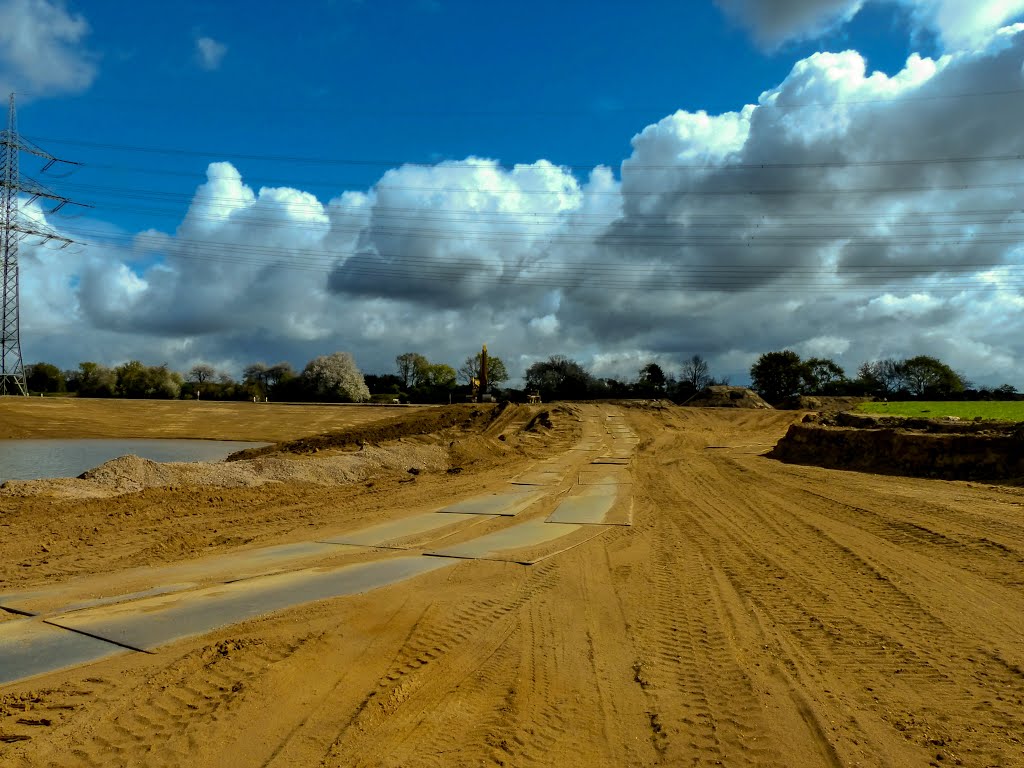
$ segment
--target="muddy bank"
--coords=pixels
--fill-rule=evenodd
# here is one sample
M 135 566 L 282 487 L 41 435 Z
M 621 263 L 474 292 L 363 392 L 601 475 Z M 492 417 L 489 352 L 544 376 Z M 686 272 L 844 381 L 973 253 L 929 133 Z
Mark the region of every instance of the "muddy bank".
M 891 424 L 891 420 L 869 420 L 844 418 L 827 422 L 793 424 L 768 456 L 783 462 L 883 474 L 954 480 L 969 480 L 1017 484 L 1024 481 L 1024 428 L 1020 425 L 963 424 L 935 422 Z M 859 426 L 847 426 L 855 420 Z

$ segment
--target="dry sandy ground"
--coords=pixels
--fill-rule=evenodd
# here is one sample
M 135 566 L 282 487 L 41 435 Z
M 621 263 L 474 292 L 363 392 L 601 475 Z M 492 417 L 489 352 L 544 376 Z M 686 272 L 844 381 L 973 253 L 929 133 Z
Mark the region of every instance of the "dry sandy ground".
M 349 425 L 391 418 L 396 414 L 423 409 L 416 406 L 295 405 L 271 403 L 86 399 L 68 398 L 30 398 L 4 397 L 0 400 L 0 439 L 23 438 L 186 438 L 270 442 L 288 440 Z
M 634 527 L 616 529 L 534 566 L 471 560 L 375 592 L 303 606 L 163 648 L 155 655 L 131 654 L 0 688 L 0 764 L 7 766 L 595 766 L 698 765 L 833 766 L 1024 766 L 1024 492 L 1014 488 L 886 477 L 780 464 L 759 455 L 784 433 L 794 413 L 583 406 L 554 416 L 553 430 L 528 433 L 520 410 L 488 432 L 449 448 L 463 472 L 435 471 L 331 488 L 298 483 L 220 491 L 156 488 L 103 500 L 6 498 L 0 521 L 0 577 L 19 587 L 106 572 L 113 580 L 127 566 L 194 558 L 200 553 L 309 538 L 309 531 L 353 529 L 458 497 L 499 488 L 538 457 L 563 454 L 580 434 L 575 416 L 620 413 L 642 438 L 631 466 Z

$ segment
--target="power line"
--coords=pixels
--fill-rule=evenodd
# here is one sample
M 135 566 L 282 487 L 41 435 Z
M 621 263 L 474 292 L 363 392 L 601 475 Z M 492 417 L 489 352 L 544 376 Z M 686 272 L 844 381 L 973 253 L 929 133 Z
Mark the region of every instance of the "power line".
M 391 159 L 359 159 L 241 153 L 218 150 L 195 150 L 86 141 L 66 138 L 47 137 L 38 139 L 51 144 L 63 144 L 86 148 L 115 150 L 125 152 L 181 156 L 324 165 L 359 166 L 398 168 L 402 167 L 482 169 L 491 167 L 482 158 L 477 162 L 448 160 L 432 162 Z M 698 170 L 735 171 L 792 169 L 805 168 L 828 169 L 854 167 L 893 167 L 946 164 L 952 165 L 986 162 L 1007 162 L 1024 160 L 1024 153 L 956 157 L 877 160 L 842 160 L 830 161 L 730 163 L 726 165 L 674 163 L 668 164 L 629 164 L 630 171 Z M 551 163 L 556 168 L 589 171 L 606 163 Z M 539 161 L 525 163 L 497 164 L 499 168 L 530 166 Z
M 597 192 L 578 193 L 582 196 L 607 196 L 642 199 L 670 195 L 675 196 L 679 202 L 694 198 L 736 197 L 769 198 L 808 196 L 825 196 L 888 195 L 939 192 L 961 192 L 998 189 L 1016 189 L 1024 186 L 1022 181 L 1001 181 L 997 182 L 936 184 L 904 186 L 875 186 L 830 188 L 729 189 L 664 190 Z M 309 204 L 294 200 L 277 201 L 256 197 L 252 200 L 235 196 L 201 195 L 86 184 L 66 183 L 67 187 L 83 192 L 105 193 L 130 199 L 154 199 L 187 202 L 200 201 L 238 205 L 243 204 L 250 205 L 258 201 L 261 205 L 320 212 L 329 207 L 319 202 Z M 387 185 L 378 184 L 373 192 L 389 191 L 471 193 L 512 196 L 531 195 L 563 196 L 571 193 L 564 190 L 509 190 L 480 188 L 454 189 L 450 187 L 434 187 Z M 456 210 L 461 212 L 490 213 L 471 209 L 427 208 L 418 210 Z M 508 211 L 512 214 L 529 215 L 530 211 Z M 557 213 L 572 215 L 573 209 L 563 209 Z
M 0 395 L 28 395 L 20 338 L 19 261 L 19 242 L 26 237 L 39 237 L 45 242 L 58 241 L 64 246 L 73 242 L 39 222 L 27 220 L 19 211 L 19 194 L 28 194 L 31 202 L 40 199 L 45 199 L 57 204 L 53 211 L 73 202 L 51 191 L 43 185 L 20 174 L 19 157 L 22 152 L 42 158 L 44 172 L 57 163 L 63 162 L 31 142 L 24 140 L 18 133 L 14 93 L 9 98 L 7 128 L 0 132 L 0 262 L 0 369 Z
M 852 284 L 836 285 L 793 281 L 787 272 L 785 285 L 765 285 L 772 275 L 754 273 L 741 275 L 742 279 L 698 279 L 701 275 L 691 275 L 689 280 L 668 280 L 664 271 L 631 280 L 583 277 L 583 273 L 577 273 L 569 280 L 557 275 L 548 277 L 541 275 L 492 276 L 479 272 L 458 271 L 455 266 L 429 271 L 412 272 L 404 265 L 377 267 L 346 267 L 345 275 L 393 281 L 454 284 L 462 282 L 496 286 L 514 284 L 520 287 L 568 290 L 604 290 L 641 289 L 648 291 L 698 290 L 722 293 L 733 293 L 741 291 L 778 292 L 790 294 L 795 290 L 818 294 L 853 293 L 892 285 L 896 279 L 882 279 Z M 953 282 L 946 280 L 940 284 L 927 286 L 928 293 L 956 293 L 1024 288 L 1024 273 L 1013 280 L 1003 280 L 997 285 L 979 278 L 973 281 Z M 326 264 L 269 262 L 242 258 L 221 257 L 216 260 L 225 263 L 276 270 L 329 273 L 337 270 L 337 265 Z M 208 257 L 198 254 L 183 252 L 177 255 L 182 259 L 208 261 Z
M 679 226 L 694 221 L 713 220 L 748 221 L 752 219 L 769 220 L 808 220 L 812 222 L 841 219 L 849 221 L 864 219 L 875 221 L 896 215 L 903 217 L 935 217 L 1012 215 L 1024 213 L 1024 208 L 997 208 L 939 211 L 866 211 L 862 209 L 826 213 L 743 211 L 732 213 L 711 213 L 696 211 L 670 214 L 614 213 L 596 213 L 572 209 L 553 211 L 496 210 L 439 206 L 421 207 L 385 205 L 374 202 L 369 205 L 346 205 L 335 202 L 306 204 L 295 200 L 273 200 L 255 196 L 251 199 L 229 196 L 173 192 L 93 185 L 71 184 L 75 189 L 85 192 L 90 191 L 117 199 L 165 202 L 179 202 L 190 205 L 197 202 L 281 209 L 319 214 L 352 213 L 414 221 L 465 222 L 490 221 L 528 224 L 543 223 L 543 219 L 550 219 L 552 224 L 600 222 L 642 226 Z M 986 187 L 979 185 L 961 185 L 942 191 L 960 191 Z M 889 188 L 881 187 L 875 189 L 859 188 L 856 193 L 879 193 Z M 794 194 L 806 193 L 829 194 L 829 190 L 794 190 Z M 1010 188 L 1020 186 L 1021 182 L 1005 182 L 994 186 Z M 181 209 L 175 208 L 161 209 L 181 216 Z M 942 189 L 932 186 L 923 191 Z M 232 213 L 244 209 L 234 208 Z
M 276 105 L 271 108 L 274 113 L 293 113 L 323 115 L 336 115 L 343 118 L 392 116 L 397 117 L 545 117 L 586 117 L 590 119 L 602 114 L 637 114 L 658 113 L 669 116 L 682 109 L 679 105 L 661 104 L 601 107 L 589 109 L 469 109 L 443 109 L 345 108 L 324 108 L 321 101 L 317 106 Z M 900 94 L 888 97 L 785 102 L 765 101 L 743 107 L 752 106 L 783 111 L 818 108 L 830 108 L 882 103 L 893 103 L 947 101 L 1024 95 L 1024 89 L 1008 88 L 943 94 Z M 144 99 L 120 99 L 90 96 L 75 96 L 76 101 L 136 107 L 144 106 L 160 112 L 168 112 L 167 102 Z M 267 114 L 268 107 L 265 101 L 250 105 L 225 107 L 224 103 L 192 105 L 206 113 Z M 19 95 L 45 97 L 51 95 L 44 92 L 18 91 Z M 779 92 L 768 93 L 768 98 L 777 97 Z
M 302 222 L 255 216 L 243 209 L 228 214 L 188 213 L 188 221 L 240 227 L 328 235 L 372 233 L 376 236 L 468 240 L 483 242 L 532 241 L 602 245 L 642 246 L 651 244 L 666 247 L 701 237 L 722 237 L 704 234 L 708 230 L 740 230 L 730 239 L 748 244 L 781 238 L 806 239 L 804 232 L 813 231 L 815 240 L 822 243 L 854 239 L 881 240 L 895 242 L 901 239 L 919 240 L 930 235 L 929 239 L 962 241 L 994 236 L 1013 239 L 1024 232 L 1008 231 L 1004 227 L 1024 224 L 1024 220 L 999 218 L 911 220 L 884 223 L 885 230 L 904 230 L 902 234 L 884 235 L 871 232 L 872 221 L 831 219 L 775 225 L 769 220 L 762 223 L 757 217 L 719 222 L 672 222 L 650 223 L 624 221 L 590 222 L 566 227 L 571 221 L 549 223 L 511 220 L 476 220 L 472 218 L 434 217 L 376 216 L 372 225 L 356 222 L 349 224 L 334 221 Z M 164 208 L 120 205 L 113 210 L 180 219 L 181 211 Z M 936 229 L 932 233 L 906 233 L 905 229 Z M 995 226 L 995 231 L 972 229 L 980 226 Z M 493 229 L 497 225 L 511 225 L 514 229 Z M 548 229 L 529 229 L 543 226 Z
M 529 269 L 563 273 L 575 270 L 581 273 L 612 273 L 630 276 L 648 274 L 651 268 L 681 270 L 697 274 L 727 274 L 739 272 L 744 276 L 760 272 L 775 273 L 849 275 L 857 272 L 926 275 L 945 272 L 1024 268 L 1020 265 L 1001 262 L 960 262 L 909 264 L 849 263 L 838 269 L 817 265 L 796 265 L 783 263 L 733 264 L 724 263 L 691 265 L 684 262 L 660 262 L 606 264 L 590 260 L 576 259 L 552 264 L 543 262 L 529 265 Z M 288 248 L 242 244 L 214 243 L 208 241 L 177 238 L 170 252 L 173 256 L 206 254 L 213 258 L 240 258 L 256 264 L 306 264 L 336 268 L 339 259 L 370 254 L 393 264 L 411 268 L 424 267 L 433 269 L 464 268 L 465 264 L 439 262 L 436 258 L 398 253 L 370 253 L 359 250 Z M 142 252 L 167 252 L 163 247 L 145 248 L 146 241 L 151 240 L 155 246 L 165 246 L 167 241 L 161 236 L 116 234 L 104 237 L 115 242 L 119 241 Z M 510 266 L 499 258 L 474 255 L 473 263 L 479 267 L 504 268 Z M 93 230 L 82 230 L 76 233 L 83 236 L 107 235 Z M 734 250 L 739 253 L 746 252 L 742 245 Z
M 840 243 L 846 246 L 894 247 L 911 245 L 924 246 L 940 246 L 994 244 L 1001 245 L 1021 243 L 1024 239 L 1024 230 L 965 233 L 961 231 L 930 233 L 913 232 L 887 235 L 837 232 L 795 233 L 780 229 L 778 234 L 766 233 L 727 236 L 719 234 L 681 233 L 659 237 L 630 235 L 616 237 L 611 235 L 577 236 L 553 233 L 482 233 L 382 227 L 374 230 L 375 234 L 403 238 L 454 240 L 485 243 L 520 242 L 527 246 L 570 244 L 588 245 L 594 248 L 611 246 L 679 249 L 694 247 L 730 247 L 745 250 L 755 247 L 812 247 Z M 326 223 L 322 228 L 303 227 L 294 229 L 325 234 L 348 233 L 356 236 L 364 230 L 359 227 L 331 229 Z M 219 223 L 230 223 L 220 219 L 207 219 Z M 239 222 L 249 226 L 259 222 Z

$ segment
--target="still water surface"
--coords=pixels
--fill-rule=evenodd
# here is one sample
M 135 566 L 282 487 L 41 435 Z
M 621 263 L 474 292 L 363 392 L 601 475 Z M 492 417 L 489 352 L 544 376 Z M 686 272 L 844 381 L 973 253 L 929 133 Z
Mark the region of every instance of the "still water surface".
M 126 455 L 134 455 L 157 461 L 219 461 L 235 451 L 266 444 L 249 442 L 176 439 L 20 439 L 16 440 L 0 440 L 0 482 L 13 479 L 24 480 L 54 477 L 74 477 L 111 459 Z

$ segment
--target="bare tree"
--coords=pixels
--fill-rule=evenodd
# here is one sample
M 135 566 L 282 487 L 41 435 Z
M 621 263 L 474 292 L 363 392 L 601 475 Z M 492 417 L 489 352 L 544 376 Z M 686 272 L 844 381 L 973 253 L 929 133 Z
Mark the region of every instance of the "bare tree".
M 683 363 L 680 381 L 690 386 L 696 392 L 700 392 L 710 385 L 711 381 L 710 371 L 708 363 L 699 355 L 694 355 Z
M 267 395 L 268 385 L 268 380 L 267 376 L 268 368 L 265 363 L 259 362 L 248 366 L 243 369 L 243 384 L 249 387 L 254 388 L 261 397 Z
M 903 367 L 900 361 L 890 358 L 881 360 L 871 361 L 862 363 L 858 370 L 859 377 L 862 384 L 872 393 L 881 396 L 888 396 L 895 393 L 905 385 Z
M 265 374 L 268 386 L 272 388 L 284 382 L 294 378 L 297 374 L 288 362 L 281 362 L 267 368 Z
M 488 354 L 488 368 L 487 373 L 488 383 L 493 386 L 497 386 L 510 379 L 507 369 L 501 358 Z M 478 352 L 474 355 L 468 356 L 458 371 L 459 375 L 467 385 L 479 375 L 481 364 L 482 354 Z
M 396 356 L 396 364 L 399 376 L 402 380 L 404 389 L 425 383 L 430 362 L 422 354 L 409 352 Z

